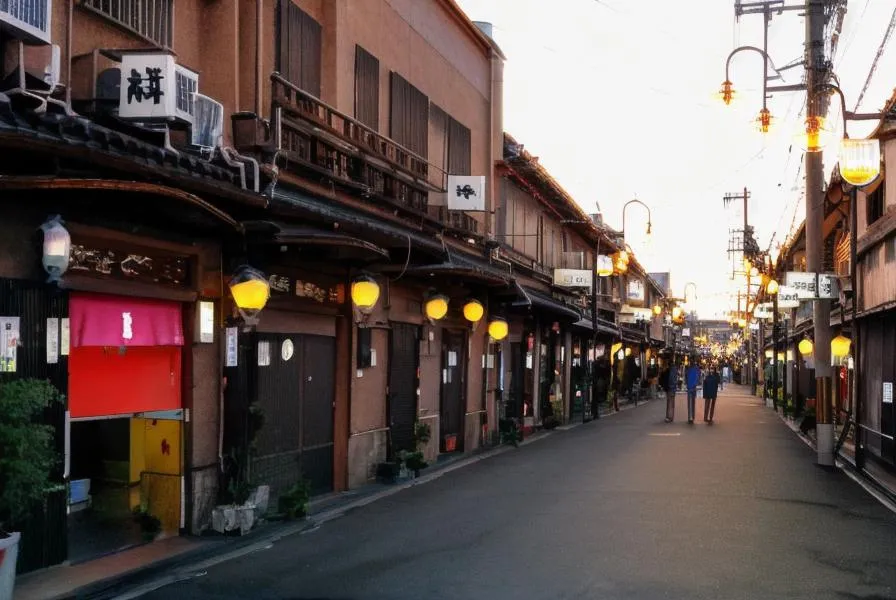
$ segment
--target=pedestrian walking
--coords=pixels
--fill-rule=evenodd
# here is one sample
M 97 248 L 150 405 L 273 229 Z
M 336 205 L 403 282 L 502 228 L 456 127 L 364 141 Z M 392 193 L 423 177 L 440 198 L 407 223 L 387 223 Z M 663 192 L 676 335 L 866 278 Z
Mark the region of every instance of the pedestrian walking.
M 678 373 L 676 365 L 673 364 L 669 367 L 667 367 L 661 376 L 661 382 L 666 395 L 666 413 L 665 422 L 670 423 L 674 421 L 675 403 L 675 398 L 678 382 Z
M 700 382 L 700 370 L 696 360 L 692 359 L 686 373 L 687 404 L 688 414 L 688 423 L 693 424 L 695 416 L 695 408 L 697 388 Z
M 703 384 L 704 412 L 704 422 L 712 424 L 713 420 L 714 410 L 718 391 L 721 382 L 721 378 L 718 372 L 713 368 L 705 378 Z

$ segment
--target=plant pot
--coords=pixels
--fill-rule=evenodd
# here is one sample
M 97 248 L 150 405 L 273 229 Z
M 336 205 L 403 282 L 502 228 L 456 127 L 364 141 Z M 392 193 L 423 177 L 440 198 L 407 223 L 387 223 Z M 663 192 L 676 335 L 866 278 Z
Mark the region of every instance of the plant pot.
M 395 483 L 400 474 L 401 464 L 397 462 L 384 462 L 378 464 L 377 467 L 376 474 L 377 480 L 383 483 Z
M 17 556 L 19 542 L 21 534 L 17 532 L 12 532 L 7 538 L 0 538 L 0 599 L 6 600 L 13 598 L 13 589 L 15 581 Z

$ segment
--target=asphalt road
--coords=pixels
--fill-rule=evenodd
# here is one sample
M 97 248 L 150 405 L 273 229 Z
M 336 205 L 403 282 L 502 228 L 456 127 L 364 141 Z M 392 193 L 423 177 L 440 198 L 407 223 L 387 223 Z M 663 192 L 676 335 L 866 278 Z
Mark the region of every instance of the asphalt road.
M 310 533 L 285 539 L 266 549 L 212 568 L 197 577 L 155 591 L 145 598 L 215 598 L 312 600 L 423 599 L 730 599 L 896 599 L 896 516 L 840 471 L 824 471 L 814 465 L 815 455 L 771 410 L 733 385 L 719 396 L 715 425 L 687 424 L 683 393 L 679 397 L 675 423 L 663 424 L 664 403 L 656 401 L 567 431 L 558 432 L 522 448 L 490 458 L 361 508 Z

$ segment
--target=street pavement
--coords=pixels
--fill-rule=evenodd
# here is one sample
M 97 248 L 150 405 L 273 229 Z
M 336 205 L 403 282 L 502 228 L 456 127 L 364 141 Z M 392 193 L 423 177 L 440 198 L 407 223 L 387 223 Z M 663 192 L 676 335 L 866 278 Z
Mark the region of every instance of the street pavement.
M 664 424 L 664 401 L 656 401 L 550 436 L 524 447 L 497 455 L 358 509 L 303 534 L 283 539 L 266 548 L 192 574 L 183 581 L 153 591 L 144 598 L 330 600 L 407 599 L 701 599 L 896 599 L 896 516 L 842 472 L 815 467 L 815 455 L 772 410 L 739 386 L 726 386 L 720 395 L 713 426 L 702 423 L 702 399 L 698 399 L 698 422 L 687 425 L 684 394 L 679 394 L 675 423 Z

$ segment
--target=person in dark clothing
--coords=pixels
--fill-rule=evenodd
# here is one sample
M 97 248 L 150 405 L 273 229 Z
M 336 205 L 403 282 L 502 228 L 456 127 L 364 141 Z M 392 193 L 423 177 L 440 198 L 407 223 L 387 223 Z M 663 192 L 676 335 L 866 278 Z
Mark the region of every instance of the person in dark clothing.
M 661 377 L 661 383 L 666 393 L 666 415 L 665 422 L 670 423 L 674 421 L 675 403 L 675 395 L 678 384 L 678 370 L 677 366 L 673 364 L 672 366 L 666 369 Z
M 595 383 L 594 392 L 592 396 L 592 414 L 593 418 L 599 418 L 599 405 L 607 400 L 607 394 L 609 387 L 609 381 L 611 374 L 609 362 L 605 359 L 599 359 L 595 366 Z
M 712 425 L 713 420 L 714 410 L 721 379 L 717 371 L 714 368 L 705 378 L 703 384 L 704 412 L 704 421 Z

